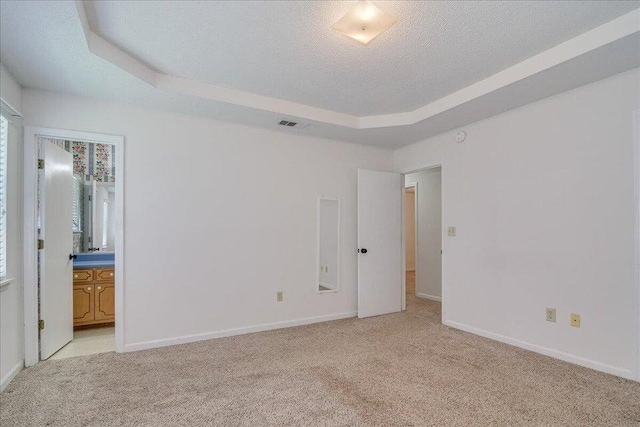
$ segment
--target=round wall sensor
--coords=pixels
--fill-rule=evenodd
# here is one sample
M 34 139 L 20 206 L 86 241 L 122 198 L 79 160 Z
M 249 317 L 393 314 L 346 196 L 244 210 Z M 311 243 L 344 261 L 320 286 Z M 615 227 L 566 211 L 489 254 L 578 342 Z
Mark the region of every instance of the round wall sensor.
M 462 131 L 460 131 L 456 133 L 455 138 L 457 142 L 463 142 L 466 138 L 466 132 Z

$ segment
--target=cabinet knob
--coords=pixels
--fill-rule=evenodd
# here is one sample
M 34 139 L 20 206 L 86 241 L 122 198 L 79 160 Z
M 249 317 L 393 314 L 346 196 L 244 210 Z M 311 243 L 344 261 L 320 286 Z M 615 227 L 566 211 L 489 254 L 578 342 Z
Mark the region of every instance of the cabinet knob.
M 76 274 L 75 273 L 74 278 L 78 278 L 78 275 Z
M 114 273 L 112 272 L 108 275 L 113 276 L 114 276 Z
M 99 290 L 103 289 L 99 286 L 96 288 Z
M 91 288 L 92 287 L 87 287 L 87 291 L 88 289 L 90 292 Z

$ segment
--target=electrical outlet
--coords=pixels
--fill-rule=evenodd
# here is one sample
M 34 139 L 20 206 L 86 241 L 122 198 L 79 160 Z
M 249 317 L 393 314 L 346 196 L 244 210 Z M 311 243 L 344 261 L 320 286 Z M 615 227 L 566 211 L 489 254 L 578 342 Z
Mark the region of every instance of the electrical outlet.
M 571 323 L 570 321 L 571 326 L 580 328 L 580 315 L 575 313 L 571 313 Z
M 277 302 L 282 302 L 283 300 L 283 293 L 282 291 L 278 291 L 277 294 Z
M 556 309 L 554 308 L 546 308 L 546 320 L 549 322 L 556 322 Z
M 325 266 L 325 273 L 328 273 L 329 271 L 328 266 Z
M 456 235 L 456 227 L 452 226 L 453 227 L 448 227 L 448 236 L 451 237 L 455 237 Z

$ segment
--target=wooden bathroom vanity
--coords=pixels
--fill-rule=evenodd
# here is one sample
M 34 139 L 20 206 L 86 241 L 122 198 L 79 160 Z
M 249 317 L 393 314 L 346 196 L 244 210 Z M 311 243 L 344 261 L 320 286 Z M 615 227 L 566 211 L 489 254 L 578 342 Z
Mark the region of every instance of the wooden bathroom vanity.
M 113 267 L 107 268 L 74 268 L 73 273 L 73 313 L 74 327 L 110 323 L 114 322 L 115 318 L 115 272 Z

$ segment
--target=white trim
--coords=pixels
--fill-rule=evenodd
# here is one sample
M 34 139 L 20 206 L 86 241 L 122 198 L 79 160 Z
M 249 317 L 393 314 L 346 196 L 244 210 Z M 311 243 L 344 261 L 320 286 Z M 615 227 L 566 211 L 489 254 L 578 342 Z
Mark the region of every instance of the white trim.
M 16 279 L 14 278 L 7 278 L 0 281 L 0 292 L 3 292 L 8 289 L 9 285 Z
M 23 241 L 24 245 L 23 264 L 23 298 L 24 309 L 23 313 L 24 319 L 24 362 L 27 367 L 37 364 L 39 360 L 38 325 L 37 261 L 37 203 L 37 155 L 36 130 L 25 125 L 24 132 L 24 171 L 23 192 L 24 196 L 23 215 Z
M 39 363 L 38 323 L 37 276 L 37 141 L 36 136 L 96 143 L 111 144 L 116 146 L 116 201 L 115 211 L 116 215 L 115 260 L 115 330 L 116 352 L 123 352 L 125 339 L 124 290 L 124 137 L 113 135 L 67 130 L 29 126 L 25 126 L 24 134 L 24 244 L 24 326 L 25 366 L 32 366 Z
M 405 193 L 407 188 L 413 188 L 414 200 L 414 269 L 406 269 L 406 272 L 410 271 L 415 273 L 414 282 L 414 286 L 418 281 L 417 264 L 419 258 L 418 223 L 418 182 L 406 183 L 406 174 L 401 176 L 405 186 Z M 403 310 L 406 310 L 406 273 L 403 280 L 404 284 L 403 291 Z M 406 225 L 403 221 L 403 239 L 406 238 Z M 405 251 L 404 261 L 405 269 L 406 267 L 406 244 L 402 243 Z M 403 193 L 403 206 L 405 203 L 405 198 Z M 404 219 L 406 214 L 403 209 L 403 217 Z M 415 292 L 415 285 L 414 290 Z
M 245 334 L 299 326 L 349 318 L 353 318 L 357 316 L 357 311 L 341 313 L 299 319 L 295 320 L 277 322 L 238 328 L 234 328 L 220 331 L 189 335 L 171 338 L 161 339 L 129 344 L 125 345 L 124 351 L 127 352 L 143 350 L 207 340 L 218 338 L 227 337 Z
M 323 287 L 327 288 L 327 290 L 322 291 L 318 291 L 318 293 L 332 292 L 336 292 L 338 289 L 326 283 L 320 281 L 318 284 Z
M 636 320 L 635 324 L 637 328 L 636 334 L 637 340 L 637 350 L 634 356 L 635 380 L 640 382 L 640 109 L 636 109 L 633 113 L 633 120 L 634 174 L 634 260 L 635 264 L 634 269 L 634 279 L 636 291 L 636 296 L 638 304 L 636 312 Z
M 0 381 L 0 392 L 4 391 L 9 384 L 15 377 L 23 368 L 24 367 L 24 363 L 21 359 L 17 364 L 12 367 L 9 371 Z
M 487 78 L 412 111 L 362 117 L 284 100 L 227 88 L 180 77 L 159 73 L 100 36 L 93 31 L 87 15 L 84 1 L 76 0 L 76 7 L 89 51 L 152 86 L 160 90 L 282 114 L 354 129 L 365 129 L 412 125 L 464 104 L 478 98 L 544 71 L 640 31 L 640 9 L 630 12 L 497 73 Z
M 634 374 L 632 370 L 626 369 L 604 364 L 596 361 L 580 357 L 572 354 L 559 351 L 491 332 L 461 323 L 449 320 L 442 322 L 447 326 L 477 335 L 490 339 L 501 342 L 564 361 L 614 375 L 629 379 L 634 379 Z
M 442 298 L 438 296 L 436 296 L 424 293 L 416 293 L 416 297 L 427 299 L 439 302 L 443 301 L 442 300 Z

